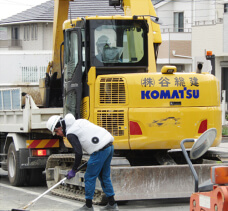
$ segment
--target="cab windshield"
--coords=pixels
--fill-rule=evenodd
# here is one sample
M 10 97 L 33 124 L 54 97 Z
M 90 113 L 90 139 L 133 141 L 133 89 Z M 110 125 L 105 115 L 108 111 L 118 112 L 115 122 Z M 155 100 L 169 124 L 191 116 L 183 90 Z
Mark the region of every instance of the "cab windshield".
M 145 21 L 137 20 L 90 20 L 90 31 L 91 47 L 90 51 L 91 65 L 94 66 L 118 66 L 122 65 L 133 66 L 147 66 L 147 56 L 148 52 L 147 47 L 147 26 Z

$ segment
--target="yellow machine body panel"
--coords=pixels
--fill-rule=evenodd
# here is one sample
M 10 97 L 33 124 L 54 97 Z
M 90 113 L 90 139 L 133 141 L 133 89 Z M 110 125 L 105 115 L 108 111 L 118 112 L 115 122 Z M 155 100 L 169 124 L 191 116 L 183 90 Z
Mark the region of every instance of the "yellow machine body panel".
M 218 133 L 217 137 L 213 144 L 213 146 L 219 145 L 221 140 L 221 130 L 220 126 L 221 124 L 220 117 L 221 111 L 219 107 L 209 107 L 205 108 L 201 107 L 184 107 L 182 108 L 158 108 L 148 109 L 150 108 L 129 109 L 129 120 L 133 121 L 138 123 L 142 131 L 142 135 L 130 135 L 130 140 L 129 140 L 131 149 L 175 149 L 180 148 L 180 143 L 183 139 L 188 138 L 192 138 L 197 139 L 202 133 L 198 132 L 201 124 L 203 121 L 207 121 L 207 128 L 216 128 Z M 186 147 L 191 147 L 192 144 L 186 145 Z
M 182 73 L 166 74 L 157 73 L 149 74 L 143 74 L 131 75 L 127 76 L 127 81 L 129 92 L 129 107 L 168 107 L 176 106 L 181 107 L 192 106 L 196 107 L 201 106 L 207 107 L 216 106 L 220 106 L 219 87 L 218 80 L 214 76 L 209 74 Z M 175 102 L 174 104 L 172 106 L 172 102 Z M 179 105 L 177 102 L 181 102 Z
M 63 41 L 62 24 L 68 17 L 68 15 L 69 1 L 72 1 L 70 0 L 58 0 L 60 1 L 55 1 L 54 10 L 54 20 L 55 20 L 53 24 L 53 49 L 52 62 L 50 63 L 49 64 L 47 72 L 49 73 L 51 67 L 53 70 L 53 72 L 58 72 L 58 78 L 62 77 L 61 76 L 60 61 L 60 45 L 62 42 Z
M 164 74 L 158 73 L 139 73 L 141 74 L 111 75 L 103 75 L 97 77 L 95 85 L 94 122 L 110 131 L 115 138 L 115 149 L 173 149 L 180 148 L 180 142 L 186 138 L 197 138 L 207 129 L 216 127 L 218 134 L 213 146 L 217 146 L 221 140 L 221 116 L 219 88 L 218 80 L 213 75 L 207 74 L 185 73 Z

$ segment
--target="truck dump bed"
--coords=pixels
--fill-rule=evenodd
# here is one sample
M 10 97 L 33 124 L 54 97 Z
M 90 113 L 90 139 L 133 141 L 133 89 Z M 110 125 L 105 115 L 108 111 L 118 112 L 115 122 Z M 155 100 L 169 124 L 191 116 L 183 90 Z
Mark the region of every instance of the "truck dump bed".
M 46 122 L 50 116 L 55 115 L 63 115 L 63 108 L 38 108 L 35 104 L 31 96 L 27 95 L 25 97 L 25 105 L 22 109 L 21 102 L 21 94 L 20 89 L 5 89 L 0 91 L 1 98 L 0 105 L 0 132 L 27 133 L 36 130 L 46 130 Z

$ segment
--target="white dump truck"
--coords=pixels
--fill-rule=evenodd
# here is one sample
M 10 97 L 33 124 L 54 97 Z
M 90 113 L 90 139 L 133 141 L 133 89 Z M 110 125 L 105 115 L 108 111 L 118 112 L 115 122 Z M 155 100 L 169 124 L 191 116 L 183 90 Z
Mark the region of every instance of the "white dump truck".
M 8 170 L 9 179 L 11 184 L 17 186 L 25 184 L 37 184 L 42 176 L 42 172 L 45 168 L 47 159 L 50 154 L 58 152 L 59 147 L 61 143 L 59 139 L 55 139 L 47 134 L 46 122 L 50 116 L 55 114 L 62 115 L 63 109 L 61 108 L 38 108 L 30 95 L 22 94 L 20 88 L 15 88 L 11 89 L 0 89 L 0 131 L 1 137 L 0 137 L 1 161 L 0 163 L 3 170 Z M 23 101 L 25 105 L 21 105 Z

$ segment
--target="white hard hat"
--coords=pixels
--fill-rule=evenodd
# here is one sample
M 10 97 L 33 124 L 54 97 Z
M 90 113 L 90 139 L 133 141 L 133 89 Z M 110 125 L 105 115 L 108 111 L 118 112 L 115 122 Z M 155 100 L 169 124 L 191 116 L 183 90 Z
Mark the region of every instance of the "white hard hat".
M 98 45 L 103 45 L 107 44 L 110 45 L 111 44 L 109 38 L 105 35 L 101 35 L 103 36 L 99 37 L 96 43 Z
M 54 136 L 55 134 L 54 130 L 56 125 L 60 119 L 62 117 L 58 115 L 54 115 L 52 116 L 48 119 L 48 120 L 46 124 L 46 126 L 53 134 Z

